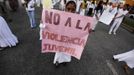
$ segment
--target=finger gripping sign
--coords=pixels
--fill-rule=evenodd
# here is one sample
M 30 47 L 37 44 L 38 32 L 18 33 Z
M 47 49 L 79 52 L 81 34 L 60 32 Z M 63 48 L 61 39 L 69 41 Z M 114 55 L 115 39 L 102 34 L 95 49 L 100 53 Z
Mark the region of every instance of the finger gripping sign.
M 92 24 L 93 20 L 91 17 L 87 17 L 76 14 L 70 13 L 67 12 L 50 9 L 48 10 L 43 9 L 42 16 L 42 20 L 44 25 L 46 25 L 46 26 L 42 33 L 43 38 L 42 41 L 42 53 L 53 52 L 63 52 L 67 54 L 77 58 L 78 59 L 80 59 L 81 55 L 86 44 L 86 43 L 88 36 L 91 31 Z

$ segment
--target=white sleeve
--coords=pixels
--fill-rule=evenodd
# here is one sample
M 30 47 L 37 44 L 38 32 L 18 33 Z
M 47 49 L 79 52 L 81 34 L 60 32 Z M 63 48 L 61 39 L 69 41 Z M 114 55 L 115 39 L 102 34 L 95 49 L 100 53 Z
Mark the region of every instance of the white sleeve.
M 126 15 L 128 13 L 127 9 L 123 14 L 124 15 Z
M 116 8 L 113 13 L 114 15 L 119 12 L 118 11 Z

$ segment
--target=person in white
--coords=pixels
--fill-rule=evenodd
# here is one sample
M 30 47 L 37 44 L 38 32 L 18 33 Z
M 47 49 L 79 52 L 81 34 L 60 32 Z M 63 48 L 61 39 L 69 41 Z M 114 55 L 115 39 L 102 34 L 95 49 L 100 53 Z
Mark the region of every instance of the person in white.
M 60 0 L 52 0 L 52 4 L 54 9 L 59 9 L 59 6 L 61 6 L 60 2 L 62 1 Z M 58 7 L 56 7 L 57 4 Z
M 65 8 L 65 1 L 63 0 L 57 0 L 53 2 L 53 5 L 54 9 L 62 10 L 62 12 Z
M 119 9 L 118 10 L 117 14 L 114 19 L 114 22 L 111 27 L 109 31 L 109 34 L 112 34 L 112 31 L 115 36 L 116 34 L 116 32 L 119 27 L 121 24 L 124 17 L 128 12 L 126 9 L 126 7 L 122 4 L 121 4 Z
M 87 5 L 86 12 L 86 16 L 88 14 L 89 8 L 91 4 L 91 1 L 87 0 Z
M 84 16 L 86 11 L 87 5 L 87 0 L 83 0 L 83 1 L 80 6 L 80 15 L 83 15 Z
M 43 25 L 42 19 L 40 22 L 39 28 L 40 28 L 39 36 L 40 35 L 39 41 L 40 39 L 41 41 L 43 37 L 42 34 L 43 30 L 45 29 L 46 25 Z
M 80 6 L 83 1 L 79 0 L 77 2 L 76 12 L 79 14 L 80 12 L 80 8 L 81 10 Z
M 5 20 L 1 15 L 0 17 L 0 50 L 4 49 L 5 47 L 9 47 L 16 46 L 16 45 L 18 42 L 17 37 L 13 34 L 8 26 L 7 22 Z
M 114 3 L 110 2 L 109 2 L 107 6 L 108 8 L 112 8 L 112 4 Z
M 107 3 L 103 3 L 103 11 L 105 11 L 108 7 Z
M 92 14 L 93 13 L 94 13 L 95 6 L 96 8 L 95 2 L 91 2 L 93 3 L 89 2 L 87 7 L 88 11 L 87 15 L 91 16 Z
M 114 15 L 117 13 L 117 5 L 118 4 L 114 3 L 111 2 L 107 4 L 105 3 L 103 4 L 103 8 L 104 12 L 103 13 L 111 13 Z M 111 10 L 113 11 L 109 12 L 111 11 L 109 10 Z M 113 10 L 112 9 L 115 9 Z
M 25 5 L 28 16 L 30 21 L 31 27 L 31 28 L 35 28 L 36 27 L 35 14 L 35 1 L 33 0 L 25 0 Z
M 106 25 L 110 25 L 112 23 L 113 19 L 115 16 L 117 12 L 117 6 L 118 4 L 117 3 L 113 3 L 111 8 L 111 6 L 110 5 L 107 9 L 106 7 L 106 10 L 104 10 L 99 20 L 101 22 L 105 24 Z
M 112 6 L 108 6 L 107 10 L 105 10 L 114 15 L 116 15 L 117 11 L 118 11 L 117 8 L 118 4 L 117 3 L 113 3 Z
M 130 73 L 128 71 L 128 67 L 132 69 L 134 68 L 134 48 L 133 50 L 123 53 L 115 55 L 113 55 L 113 58 L 119 60 L 117 61 L 122 61 L 126 62 L 126 66 L 125 64 L 124 68 L 127 73 Z
M 71 62 L 71 56 L 70 55 L 63 52 L 56 52 L 54 59 L 54 62 L 53 63 L 57 66 L 62 63 L 65 64 L 68 62 Z M 72 13 L 75 13 L 76 11 L 76 5 L 75 1 L 71 0 L 72 1 L 68 1 L 65 7 L 65 11 Z

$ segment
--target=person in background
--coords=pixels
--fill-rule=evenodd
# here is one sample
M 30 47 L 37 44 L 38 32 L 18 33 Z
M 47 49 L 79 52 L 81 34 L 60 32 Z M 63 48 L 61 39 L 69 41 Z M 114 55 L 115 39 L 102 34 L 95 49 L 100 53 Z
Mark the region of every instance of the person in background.
M 103 3 L 103 12 L 108 8 L 107 3 Z
M 63 52 L 58 52 L 55 54 L 54 61 L 55 62 L 53 62 L 57 68 L 59 65 L 60 64 L 66 64 L 67 62 L 71 62 L 71 56 L 66 54 Z M 73 1 L 68 1 L 65 7 L 65 11 L 67 12 L 74 13 L 76 12 L 76 3 Z
M 42 20 L 40 20 L 40 25 L 39 26 L 40 30 L 39 34 L 40 36 L 39 40 L 42 40 L 43 36 L 42 35 L 43 30 L 44 30 L 46 25 L 43 24 Z
M 95 7 L 95 2 L 92 2 L 92 3 L 88 5 L 88 8 L 89 10 L 87 14 L 88 16 L 92 16 L 92 13 L 94 13 L 94 10 L 96 6 Z
M 87 0 L 87 6 L 85 15 L 88 15 L 89 8 L 91 4 L 91 1 L 89 0 Z
M 58 0 L 60 1 L 57 0 L 57 2 L 53 3 L 53 8 L 59 10 L 63 11 L 65 8 L 66 0 Z
M 27 13 L 30 21 L 31 27 L 32 29 L 36 27 L 35 14 L 35 1 L 33 0 L 25 0 L 25 4 L 24 4 L 26 8 Z
M 79 15 L 80 14 L 80 10 L 81 10 L 80 6 L 83 1 L 79 0 L 76 2 L 77 8 L 76 6 L 76 11 Z
M 53 9 L 62 10 L 61 8 L 62 4 L 61 6 L 61 0 L 52 0 L 53 8 Z
M 95 28 L 96 28 L 98 22 L 103 10 L 103 2 L 101 0 L 95 9 L 94 12 L 93 20 L 94 18 L 94 24 L 92 28 L 92 31 L 95 32 Z
M 108 9 L 112 8 L 113 3 L 111 1 L 109 4 L 108 2 L 107 8 L 110 8 Z
M 85 13 L 87 6 L 87 0 L 83 0 L 83 1 L 80 6 L 80 15 L 85 15 Z
M 128 12 L 126 8 L 123 4 L 120 4 L 120 6 L 116 15 L 114 19 L 114 21 L 109 31 L 109 34 L 112 34 L 112 31 L 115 36 L 116 34 L 116 32 L 119 27 L 121 24 L 124 17 Z
M 103 1 L 100 1 L 96 7 L 95 9 L 96 13 L 99 13 L 101 15 L 103 12 Z

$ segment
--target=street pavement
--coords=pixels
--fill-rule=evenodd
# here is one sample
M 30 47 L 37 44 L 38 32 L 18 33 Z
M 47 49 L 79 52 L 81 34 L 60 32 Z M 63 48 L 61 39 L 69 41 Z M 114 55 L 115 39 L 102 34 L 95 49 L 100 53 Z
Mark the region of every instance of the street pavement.
M 78 60 L 72 57 L 72 61 L 65 66 L 61 65 L 57 68 L 53 65 L 54 53 L 50 53 L 42 54 L 41 51 L 41 41 L 39 41 L 39 26 L 35 29 L 31 29 L 28 17 L 24 9 L 21 9 L 17 12 L 11 12 L 10 15 L 12 18 L 13 22 L 9 23 L 9 26 L 14 34 L 18 37 L 19 41 L 19 44 L 15 47 L 3 49 L 5 50 L 1 51 L 0 52 L 0 75 L 127 75 L 122 67 L 126 63 L 122 62 L 114 61 L 112 58 L 113 55 L 121 53 L 126 52 L 134 48 L 134 34 L 131 33 L 121 27 L 117 30 L 117 35 L 109 35 L 108 32 L 110 26 L 107 26 L 99 22 L 96 28 L 96 31 L 91 33 L 89 36 L 88 40 L 81 58 L 81 60 Z M 41 15 L 41 8 L 36 8 L 36 20 L 38 26 L 39 24 L 39 23 Z M 134 69 L 129 69 L 131 75 L 134 75 Z

